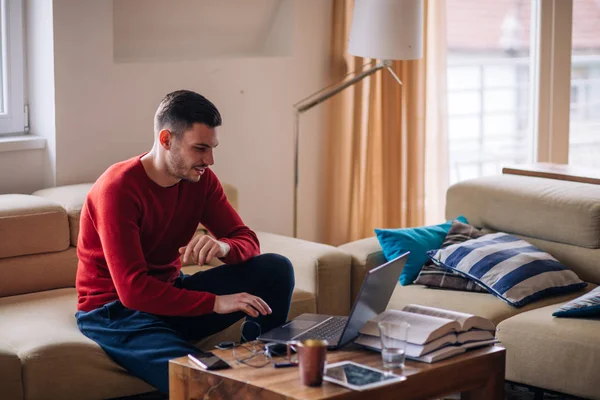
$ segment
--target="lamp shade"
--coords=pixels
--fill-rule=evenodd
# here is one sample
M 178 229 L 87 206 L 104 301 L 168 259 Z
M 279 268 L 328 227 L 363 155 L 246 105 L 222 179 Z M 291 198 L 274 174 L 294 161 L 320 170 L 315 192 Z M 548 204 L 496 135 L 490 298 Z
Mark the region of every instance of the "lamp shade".
M 350 54 L 357 56 L 385 60 L 409 60 L 421 58 L 423 53 L 423 0 L 355 0 L 348 50 Z

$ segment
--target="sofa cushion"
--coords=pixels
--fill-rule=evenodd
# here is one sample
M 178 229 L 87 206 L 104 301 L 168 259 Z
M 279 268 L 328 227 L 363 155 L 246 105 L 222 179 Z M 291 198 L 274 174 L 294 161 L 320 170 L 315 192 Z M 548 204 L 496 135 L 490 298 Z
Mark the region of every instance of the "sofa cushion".
M 590 248 L 600 248 L 600 185 L 512 175 L 484 177 L 458 183 L 447 189 L 446 216 L 450 219 L 462 214 L 466 216 L 470 223 L 475 226 L 511 233 Z
M 556 308 L 556 304 L 517 315 L 500 323 L 497 330 L 497 337 L 507 349 L 506 372 L 506 379 L 514 381 L 586 398 L 600 398 L 600 386 L 596 383 L 600 369 L 600 319 L 564 319 L 552 317 L 552 313 Z
M 4 399 L 23 399 L 22 382 L 21 361 L 15 350 L 9 345 L 0 341 L 0 396 Z
M 60 288 L 74 287 L 78 260 L 75 247 L 71 247 L 66 250 L 59 252 L 38 254 L 0 259 L 0 297 L 22 294 Z
M 83 184 L 71 185 L 44 189 L 34 192 L 33 195 L 46 198 L 59 204 L 66 210 L 69 219 L 70 233 L 70 242 L 72 246 L 77 246 L 77 241 L 79 229 L 81 210 L 86 198 L 87 194 L 93 185 L 92 183 L 85 183 Z
M 527 242 L 514 236 L 503 233 L 494 233 L 428 253 L 435 263 L 451 269 L 466 276 L 484 286 L 493 294 L 515 307 L 519 307 L 546 296 L 576 291 L 588 285 L 578 278 L 574 272 L 567 269 L 553 257 Z
M 556 317 L 600 317 L 600 287 L 598 287 L 593 290 L 571 301 L 560 306 L 552 315 Z
M 529 304 L 520 308 L 516 308 L 511 306 L 489 293 L 468 292 L 431 288 L 421 285 L 414 284 L 407 286 L 397 285 L 387 308 L 400 310 L 408 304 L 416 304 L 464 312 L 484 317 L 496 324 L 508 318 L 526 311 L 571 300 L 585 292 L 587 288 L 579 292 L 545 298 Z
M 25 398 L 80 399 L 109 398 L 153 391 L 152 387 L 130 375 L 110 359 L 98 345 L 79 332 L 74 315 L 77 303 L 77 294 L 75 289 L 58 289 L 50 291 L 0 298 L 0 387 L 4 388 L 4 380 L 11 384 L 7 387 L 16 387 L 16 371 L 21 372 L 14 357 L 19 356 L 23 372 L 23 389 Z M 314 295 L 296 289 L 293 294 L 290 316 L 295 316 L 305 312 L 315 312 L 316 307 Z M 208 338 L 200 342 L 206 349 L 223 340 L 228 340 L 227 333 L 231 336 L 239 332 L 239 326 Z M 188 267 L 188 272 L 194 272 L 192 268 Z M 7 376 L 2 372 L 7 369 Z
M 34 196 L 15 194 L 0 195 L 0 235 L 2 239 L 0 243 L 0 258 L 65 250 L 69 245 L 69 231 L 67 213 L 60 205 L 49 200 Z
M 92 341 L 79 332 L 74 315 L 76 309 L 77 297 L 75 289 L 60 289 L 51 291 L 0 298 L 0 343 L 10 346 L 21 359 L 23 374 L 23 389 L 25 398 L 83 399 L 108 398 L 152 391 L 152 387 L 132 376 L 116 364 Z

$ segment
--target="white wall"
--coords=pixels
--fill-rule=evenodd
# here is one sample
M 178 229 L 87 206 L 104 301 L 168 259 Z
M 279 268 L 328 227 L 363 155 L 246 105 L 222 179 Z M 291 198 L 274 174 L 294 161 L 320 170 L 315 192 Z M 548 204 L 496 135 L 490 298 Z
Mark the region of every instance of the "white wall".
M 181 61 L 115 63 L 113 57 L 113 2 L 106 1 L 54 0 L 53 11 L 54 37 L 56 184 L 62 185 L 93 181 L 111 164 L 149 150 L 153 141 L 152 120 L 155 109 L 163 95 L 170 91 L 183 88 L 197 91 L 213 101 L 222 112 L 224 123 L 220 131 L 221 144 L 216 153 L 215 171 L 222 181 L 234 184 L 239 190 L 241 215 L 253 229 L 291 235 L 292 230 L 293 148 L 293 120 L 292 103 L 330 83 L 328 61 L 330 36 L 331 2 L 321 0 L 293 0 L 293 48 L 290 57 L 227 58 Z M 299 237 L 319 241 L 320 222 L 318 205 L 322 196 L 321 175 L 325 137 L 322 128 L 323 109 L 304 114 L 302 123 L 300 210 Z M 19 175 L 15 175 L 13 187 L 18 187 Z M 15 169 L 23 169 L 30 163 L 24 162 Z M 33 5 L 37 5 L 37 0 L 29 0 Z
M 54 53 L 53 36 L 54 27 L 53 20 L 52 3 L 45 0 L 31 0 L 25 4 L 26 20 L 26 59 L 27 101 L 30 106 L 30 130 L 37 135 L 46 138 L 46 147 L 43 151 L 33 152 L 29 151 L 22 155 L 26 158 L 39 158 L 41 153 L 41 160 L 35 160 L 42 166 L 42 170 L 38 171 L 34 168 L 27 168 L 28 173 L 34 173 L 36 177 L 36 190 L 42 187 L 56 186 L 56 144 L 55 111 Z M 21 172 L 15 176 L 21 178 Z M 25 192 L 30 193 L 31 189 Z M 41 184 L 37 183 L 41 179 Z

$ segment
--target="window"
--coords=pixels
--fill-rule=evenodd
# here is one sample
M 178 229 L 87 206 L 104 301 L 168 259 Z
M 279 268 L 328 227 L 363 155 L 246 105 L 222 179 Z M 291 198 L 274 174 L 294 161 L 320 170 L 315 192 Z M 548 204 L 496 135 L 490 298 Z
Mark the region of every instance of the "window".
M 0 134 L 8 134 L 23 133 L 26 126 L 24 96 L 24 60 L 23 23 L 22 0 L 0 0 L 0 33 L 1 37 L 0 46 L 0 117 Z
M 591 167 L 600 168 L 600 28 L 600 2 L 593 0 L 578 0 L 573 2 L 572 45 L 571 70 L 570 130 L 569 141 L 569 164 Z
M 533 161 L 534 136 L 531 126 L 531 115 L 530 38 L 531 0 L 446 0 L 447 28 L 447 79 L 449 166 L 449 184 L 467 179 L 500 173 L 502 167 L 508 164 L 524 163 Z

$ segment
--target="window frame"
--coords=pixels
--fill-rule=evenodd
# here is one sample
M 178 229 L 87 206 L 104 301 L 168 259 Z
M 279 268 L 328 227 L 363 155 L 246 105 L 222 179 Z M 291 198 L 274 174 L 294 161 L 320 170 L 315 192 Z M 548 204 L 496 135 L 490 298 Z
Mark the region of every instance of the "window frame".
M 2 57 L 2 77 L 4 84 L 2 88 L 2 95 L 4 100 L 5 112 L 0 113 L 0 136 L 15 136 L 20 134 L 27 133 L 26 108 L 25 102 L 24 43 L 23 0 L 0 0 L 1 23 Z
M 547 162 L 567 164 L 569 160 L 570 112 L 571 84 L 572 33 L 573 15 L 573 0 L 533 0 L 532 5 L 536 17 L 535 28 L 531 30 L 532 40 L 538 47 L 533 53 L 536 58 L 532 64 L 534 81 L 534 92 L 532 98 L 533 104 L 531 108 L 534 133 L 536 138 L 534 159 L 538 162 Z

